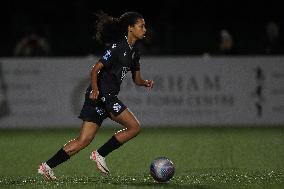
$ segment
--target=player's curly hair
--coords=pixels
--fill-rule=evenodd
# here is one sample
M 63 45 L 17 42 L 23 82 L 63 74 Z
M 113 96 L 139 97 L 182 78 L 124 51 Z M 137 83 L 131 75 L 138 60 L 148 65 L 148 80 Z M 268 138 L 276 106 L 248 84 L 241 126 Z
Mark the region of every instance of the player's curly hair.
M 96 24 L 96 30 L 95 39 L 102 44 L 106 46 L 107 46 L 115 42 L 128 33 L 128 26 L 132 26 L 136 23 L 138 19 L 143 19 L 143 17 L 140 13 L 134 12 L 127 12 L 123 14 L 118 18 L 113 17 L 107 14 L 102 11 L 100 11 L 94 14 L 99 18 L 97 19 Z

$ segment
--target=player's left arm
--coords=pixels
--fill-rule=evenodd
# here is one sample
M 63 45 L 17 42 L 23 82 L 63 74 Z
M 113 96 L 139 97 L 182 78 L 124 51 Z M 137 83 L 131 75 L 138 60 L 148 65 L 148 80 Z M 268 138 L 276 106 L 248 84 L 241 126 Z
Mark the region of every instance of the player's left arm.
M 153 88 L 154 82 L 153 80 L 144 80 L 141 78 L 141 74 L 139 69 L 138 71 L 136 71 L 132 72 L 132 77 L 135 84 L 139 86 L 145 86 L 148 90 L 149 88 L 149 90 Z

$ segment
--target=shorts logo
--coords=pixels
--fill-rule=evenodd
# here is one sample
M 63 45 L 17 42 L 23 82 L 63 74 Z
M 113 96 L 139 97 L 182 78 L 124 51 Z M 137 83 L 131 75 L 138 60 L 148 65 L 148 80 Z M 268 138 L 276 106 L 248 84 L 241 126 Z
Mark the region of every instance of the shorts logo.
M 113 106 L 113 110 L 118 113 L 120 110 L 121 109 L 121 105 L 119 103 L 115 103 Z
M 101 116 L 104 114 L 104 110 L 98 107 L 95 108 L 97 113 Z

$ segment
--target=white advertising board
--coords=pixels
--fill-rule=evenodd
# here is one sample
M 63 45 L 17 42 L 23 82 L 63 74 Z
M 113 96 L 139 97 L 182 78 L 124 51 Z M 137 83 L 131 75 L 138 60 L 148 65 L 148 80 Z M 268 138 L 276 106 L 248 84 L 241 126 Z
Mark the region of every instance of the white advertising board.
M 196 57 L 146 57 L 141 59 L 141 71 L 143 79 L 152 79 L 156 82 L 153 91 L 148 91 L 142 87 L 136 87 L 133 83 L 129 72 L 122 84 L 119 97 L 124 103 L 137 117 L 144 126 L 156 126 L 171 125 L 176 126 L 217 125 L 279 125 L 284 123 L 284 57 L 212 57 L 208 58 Z M 70 58 L 12 59 L 0 59 L 0 128 L 39 127 L 78 127 L 81 121 L 77 117 L 82 106 L 85 90 L 88 84 L 91 67 L 96 62 L 97 57 L 91 58 Z M 107 125 L 116 124 L 106 120 Z

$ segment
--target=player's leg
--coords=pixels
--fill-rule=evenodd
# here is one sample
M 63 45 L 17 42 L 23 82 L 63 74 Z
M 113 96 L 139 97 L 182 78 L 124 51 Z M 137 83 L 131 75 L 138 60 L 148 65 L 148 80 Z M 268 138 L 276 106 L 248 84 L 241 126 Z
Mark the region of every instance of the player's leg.
M 107 155 L 134 137 L 140 132 L 140 126 L 139 122 L 133 114 L 132 112 L 127 109 L 120 113 L 120 114 L 116 116 L 111 113 L 111 119 L 119 123 L 124 126 L 124 129 L 123 129 L 119 131 L 113 136 L 103 145 L 96 151 L 92 152 L 91 157 L 93 157 L 93 159 L 97 159 L 96 161 L 100 163 L 103 168 L 103 169 L 98 168 L 100 169 L 99 170 L 104 173 L 108 173 L 110 171 L 109 170 L 106 165 L 105 158 Z
M 99 128 L 99 127 L 96 123 L 84 121 L 82 125 L 82 126 L 79 137 L 76 138 L 70 141 L 64 145 L 63 149 L 70 157 L 78 152 L 90 144 L 95 136 Z
M 47 161 L 46 162 L 41 164 L 38 170 L 39 173 L 43 175 L 48 179 L 56 179 L 52 170 L 52 168 L 53 168 L 62 163 L 68 160 L 71 156 L 75 154 L 90 144 L 94 137 L 99 127 L 96 123 L 84 121 L 82 124 L 80 133 L 79 137 L 76 138 L 70 141 L 53 156 Z
M 111 113 L 111 119 L 122 125 L 125 128 L 123 129 L 118 131 L 114 136 L 118 141 L 118 142 L 122 144 L 125 143 L 131 139 L 139 134 L 140 130 L 141 130 L 139 121 L 137 119 L 134 115 L 129 109 L 125 109 L 122 113 L 117 116 L 116 116 Z

